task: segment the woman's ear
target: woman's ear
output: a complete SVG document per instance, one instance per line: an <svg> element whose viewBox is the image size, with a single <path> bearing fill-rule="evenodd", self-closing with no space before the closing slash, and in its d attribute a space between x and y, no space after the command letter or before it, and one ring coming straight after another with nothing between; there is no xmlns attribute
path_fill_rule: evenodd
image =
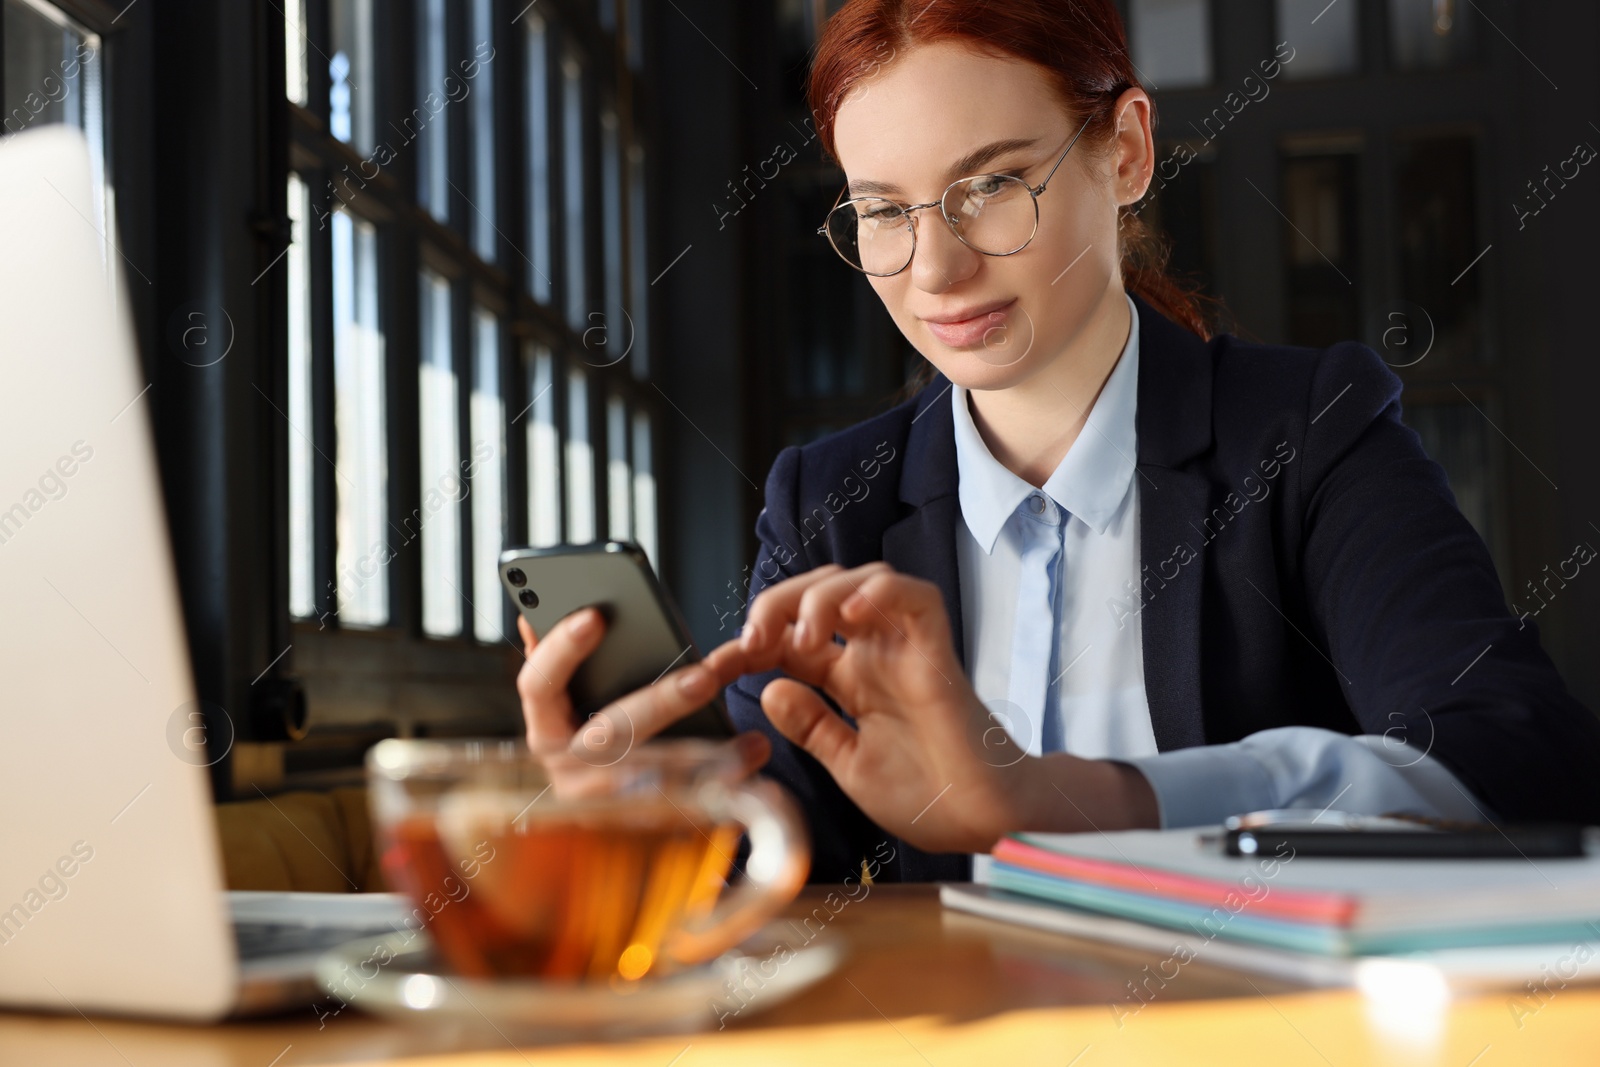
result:
<svg viewBox="0 0 1600 1067"><path fill-rule="evenodd" d="M1153 136L1150 120L1150 101L1144 90L1134 87L1124 91L1115 104L1116 128L1117 132L1112 156L1114 196L1119 207L1137 203L1145 194L1152 179L1155 159Z"/></svg>

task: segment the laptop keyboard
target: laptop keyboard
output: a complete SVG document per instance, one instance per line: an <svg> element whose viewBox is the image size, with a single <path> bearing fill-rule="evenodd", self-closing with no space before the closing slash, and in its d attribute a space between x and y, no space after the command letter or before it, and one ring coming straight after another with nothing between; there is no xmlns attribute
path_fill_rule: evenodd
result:
<svg viewBox="0 0 1600 1067"><path fill-rule="evenodd" d="M349 941L364 937L396 933L396 927L391 924L356 926L309 925L302 923L239 921L234 924L235 937L239 958L243 961L326 951Z"/></svg>

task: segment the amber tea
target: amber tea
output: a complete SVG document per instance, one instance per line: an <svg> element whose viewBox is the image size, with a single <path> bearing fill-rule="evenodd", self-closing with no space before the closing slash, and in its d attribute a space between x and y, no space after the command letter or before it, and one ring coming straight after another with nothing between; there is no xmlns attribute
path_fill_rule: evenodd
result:
<svg viewBox="0 0 1600 1067"><path fill-rule="evenodd" d="M444 965L468 978L628 983L713 959L757 931L797 894L810 866L805 825L793 801L772 781L748 777L731 748L704 740L654 741L602 764L567 751L532 753L520 741L385 739L368 752L369 795L389 883L415 900ZM749 834L750 855L731 885L725 882L742 834Z"/></svg>
<svg viewBox="0 0 1600 1067"><path fill-rule="evenodd" d="M383 863L390 880L420 901L435 893L429 928L440 954L457 973L474 977L534 976L551 979L637 979L662 968L663 944L684 919L707 914L716 901L737 848L740 828L695 819L663 797L655 803L612 804L602 809L509 821L486 812L476 819L456 808L438 818L417 815L397 825Z"/></svg>

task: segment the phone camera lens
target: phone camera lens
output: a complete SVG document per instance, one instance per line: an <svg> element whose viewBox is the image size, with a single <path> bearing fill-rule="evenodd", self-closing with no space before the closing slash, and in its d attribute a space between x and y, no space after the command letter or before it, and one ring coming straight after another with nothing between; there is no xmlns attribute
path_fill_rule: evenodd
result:
<svg viewBox="0 0 1600 1067"><path fill-rule="evenodd" d="M518 568L509 568L506 573L507 580L514 586L520 588L526 585L526 577L523 571Z"/></svg>
<svg viewBox="0 0 1600 1067"><path fill-rule="evenodd" d="M522 589L518 595L518 599L523 606L530 609L537 608L539 601L537 595L530 589Z"/></svg>

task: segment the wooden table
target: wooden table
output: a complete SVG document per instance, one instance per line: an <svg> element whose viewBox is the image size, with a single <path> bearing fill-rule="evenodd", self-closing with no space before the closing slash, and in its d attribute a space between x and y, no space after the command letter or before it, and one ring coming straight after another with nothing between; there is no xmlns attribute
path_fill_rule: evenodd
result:
<svg viewBox="0 0 1600 1067"><path fill-rule="evenodd" d="M130 1067L292 1067L311 1064L364 1062L512 1067L527 1064L635 1064L663 1067L739 1064L1075 1065L1140 1064L1405 1065L1409 1067L1484 1067L1600 1063L1600 986L1552 983L1537 996L1510 992L1430 1006L1372 1002L1355 992L1306 992L1280 982L1189 962L1145 1004L1129 998L1128 984L1161 962L1158 956L1015 927L941 909L932 886L879 886L844 907L819 936L847 939L852 955L840 971L792 1001L715 1031L602 1046L512 1047L506 1041L451 1048L437 1034L346 1012L318 1023L311 1009L269 1021L196 1028L108 1019L0 1013L0 1064L9 1067L103 1064ZM823 889L803 893L791 911L798 916L821 904ZM1591 963L1582 974L1600 974L1600 963Z"/></svg>

